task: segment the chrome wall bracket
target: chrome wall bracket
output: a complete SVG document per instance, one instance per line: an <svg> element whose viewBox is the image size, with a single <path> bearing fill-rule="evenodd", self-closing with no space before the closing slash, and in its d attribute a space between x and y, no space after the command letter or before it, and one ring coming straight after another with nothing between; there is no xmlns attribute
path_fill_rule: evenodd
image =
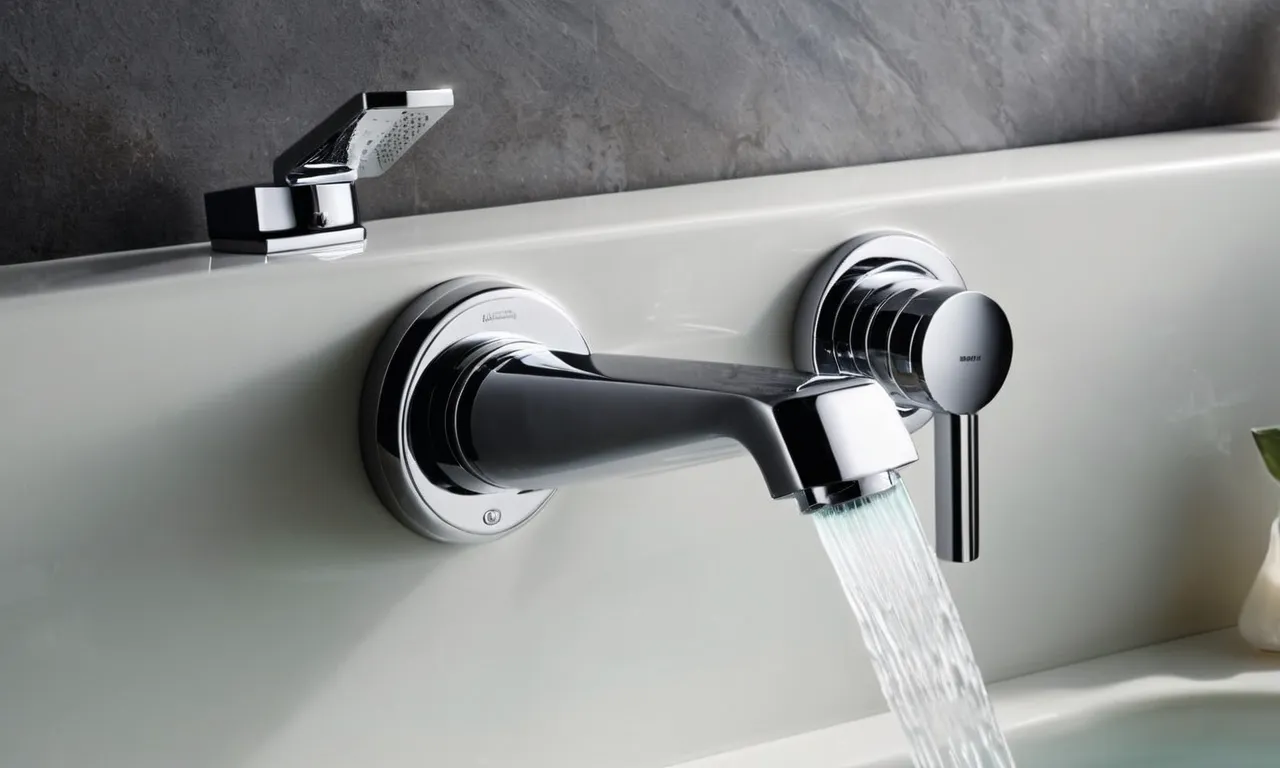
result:
<svg viewBox="0 0 1280 768"><path fill-rule="evenodd" d="M300 251L360 250L367 236L359 213L354 181L382 175L453 106L453 95L450 89L385 92L369 92L357 94L275 159L273 184L244 186L205 194L206 221L213 250L232 253L272 254Z"/></svg>

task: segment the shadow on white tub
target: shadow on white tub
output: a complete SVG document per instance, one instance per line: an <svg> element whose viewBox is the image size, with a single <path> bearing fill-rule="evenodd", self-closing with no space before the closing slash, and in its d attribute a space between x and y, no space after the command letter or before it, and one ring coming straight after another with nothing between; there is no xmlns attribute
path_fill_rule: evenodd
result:
<svg viewBox="0 0 1280 768"><path fill-rule="evenodd" d="M993 701L1020 768L1271 768L1280 764L1280 655L1259 654L1246 647L1234 631L1222 631L1132 651L1007 681L990 687ZM910 768L905 741L893 716L885 714L684 764L674 768Z"/></svg>

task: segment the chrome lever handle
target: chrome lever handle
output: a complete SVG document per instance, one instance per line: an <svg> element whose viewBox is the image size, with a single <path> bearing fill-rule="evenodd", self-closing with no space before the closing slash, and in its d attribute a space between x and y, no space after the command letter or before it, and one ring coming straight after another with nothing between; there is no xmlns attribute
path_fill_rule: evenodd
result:
<svg viewBox="0 0 1280 768"><path fill-rule="evenodd" d="M909 235L888 233L861 237L843 244L819 269L802 296L796 317L794 357L797 368L814 373L864 376L879 382L896 401L907 428L914 431L935 418L936 552L941 559L966 563L978 557L978 412L998 394L1010 370L1013 345L1011 325L1002 308L986 295L967 289L957 269L941 251L925 241Z"/></svg>
<svg viewBox="0 0 1280 768"><path fill-rule="evenodd" d="M951 562L966 563L975 560L979 553L979 438L977 414L963 415L941 413L935 415L935 493L936 553L940 559Z"/></svg>

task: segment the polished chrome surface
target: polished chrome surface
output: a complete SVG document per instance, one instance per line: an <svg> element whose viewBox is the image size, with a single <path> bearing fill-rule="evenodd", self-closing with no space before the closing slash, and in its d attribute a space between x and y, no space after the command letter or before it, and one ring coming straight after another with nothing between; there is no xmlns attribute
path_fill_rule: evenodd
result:
<svg viewBox="0 0 1280 768"><path fill-rule="evenodd" d="M895 470L871 475L846 483L807 489L796 494L796 499L804 512L813 512L823 507L839 505L860 498L869 497L890 490L902 480Z"/></svg>
<svg viewBox="0 0 1280 768"><path fill-rule="evenodd" d="M797 370L830 375L858 374L860 368L850 368L853 354L866 355L865 332L866 312L859 313L862 301L887 284L912 277L930 276L945 284L965 286L958 270L943 253L924 240L909 235L881 233L863 236L844 243L820 265L801 296L793 328L793 359ZM907 406L901 409L907 426L913 432L924 426L932 416L932 412ZM866 289L865 293L851 296L850 289L855 283ZM837 352L844 362L836 362Z"/></svg>
<svg viewBox="0 0 1280 768"><path fill-rule="evenodd" d="M935 480L936 498L935 502L936 550L942 559L954 562L968 562L976 559L979 551L979 476L978 415L939 414L935 421Z"/></svg>
<svg viewBox="0 0 1280 768"><path fill-rule="evenodd" d="M414 397L424 376L430 381L453 372L449 365L456 359L446 353L465 339L488 340L510 336L517 331L558 349L586 353L586 345L571 319L562 309L538 294L491 278L461 278L438 285L411 303L392 324L375 353L365 381L360 414L360 440L366 471L385 506L405 525L420 534L442 541L471 542L490 540L525 523L551 497L552 489L510 490L478 495L457 489L426 454L432 446L412 441L411 423L416 408L430 404Z"/></svg>
<svg viewBox="0 0 1280 768"><path fill-rule="evenodd" d="M352 98L274 160L274 184L244 186L205 194L206 222L214 252L266 254L363 245L367 233L361 223L354 181L380 176L452 107L454 97L449 89L360 93Z"/></svg>
<svg viewBox="0 0 1280 768"><path fill-rule="evenodd" d="M894 481L893 471L917 459L915 448L885 388L868 378L816 377L788 370L726 364L590 353L574 325L557 305L530 291L489 278L464 278L438 286L413 303L389 330L371 367L363 398L361 437L367 470L383 501L402 522L421 534L447 541L480 541L508 531L533 515L556 487L584 481L644 473L658 467L685 466L724 457L726 440L739 444L754 458L773 498L793 497L805 511L822 499L847 499L888 489Z"/></svg>
<svg viewBox="0 0 1280 768"><path fill-rule="evenodd" d="M902 402L937 412L973 414L989 403L999 391L1007 375L1011 361L1012 337L1008 321L999 305L983 294L950 286L900 290L879 309L866 337L874 375L879 381L891 380Z"/></svg>
<svg viewBox="0 0 1280 768"><path fill-rule="evenodd" d="M451 89L360 93L350 99L293 145L278 156L273 164L276 184L293 186L347 182L379 176L387 170L428 130L453 107L453 94Z"/></svg>
<svg viewBox="0 0 1280 768"><path fill-rule="evenodd" d="M983 294L967 289L957 269L943 253L927 241L911 235L890 233L869 235L846 242L821 266L802 295L794 327L794 361L799 370L821 374L871 378L881 384L895 401L910 431L918 430L935 414L967 418L940 417L936 422L935 459L937 470L937 551L943 559L964 562L977 557L977 421L974 415L997 395L1009 372L1013 345L1010 324L999 304Z"/></svg>
<svg viewBox="0 0 1280 768"><path fill-rule="evenodd" d="M885 472L916 460L915 450L884 389L869 380L809 382L807 375L777 369L614 355L584 355L513 344L468 366L439 422L422 424L424 438L443 427L459 462L475 479L465 485L471 490L547 488L598 478L630 474L647 463L650 455L684 445L694 455L709 438L724 436L740 442L757 462L771 497L780 498Z"/></svg>

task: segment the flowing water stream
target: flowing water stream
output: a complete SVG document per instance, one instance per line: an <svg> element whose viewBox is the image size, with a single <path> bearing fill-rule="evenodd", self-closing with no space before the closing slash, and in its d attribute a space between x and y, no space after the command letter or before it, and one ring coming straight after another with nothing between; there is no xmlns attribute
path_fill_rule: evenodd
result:
<svg viewBox="0 0 1280 768"><path fill-rule="evenodd" d="M821 510L813 514L820 539L838 574L848 601L855 613L884 695L901 722L919 768L1013 768L1014 762L992 711L987 693L954 604L903 484L899 482L890 491Z"/></svg>

